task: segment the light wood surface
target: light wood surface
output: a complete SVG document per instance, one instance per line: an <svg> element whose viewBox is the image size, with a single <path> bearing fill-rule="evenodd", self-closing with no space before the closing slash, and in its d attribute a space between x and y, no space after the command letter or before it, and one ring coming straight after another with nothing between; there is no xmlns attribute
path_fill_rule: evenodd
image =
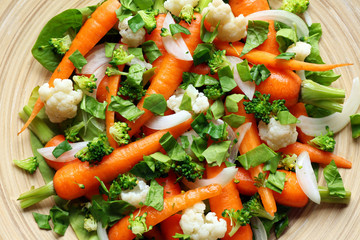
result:
<svg viewBox="0 0 360 240"><path fill-rule="evenodd" d="M28 131L17 137L18 130L23 126L17 114L27 100L33 88L46 82L51 74L32 58L30 50L44 24L53 16L68 8L74 8L86 6L97 2L90 0L81 1L77 0L0 0L0 113L0 121L2 126L0 130L0 142L2 159L0 167L0 239L54 239L59 238L51 231L39 230L31 214L34 211L48 214L48 210L53 204L52 200L47 200L27 210L22 210L16 200L19 194L27 190L32 186L40 186L44 184L39 172L33 175L26 174L12 165L12 159L21 159L32 155L29 143L29 136ZM359 205L360 187L359 142L352 139L350 125L335 137L337 141L336 153L354 162L352 170L340 170L346 188L352 191L352 200L348 207L326 204L319 206L310 202L306 208L292 211L290 215L290 225L282 239L322 239L333 240L344 239L348 240L360 239L360 209ZM335 71L343 75L334 86L346 88L348 95L351 88L352 79L360 75L360 0L311 0L310 14L314 22L322 22L324 34L321 43L322 55L327 63L334 63L353 62L354 66L338 69ZM77 239L70 227L63 239ZM324 184L323 176L320 183Z"/></svg>

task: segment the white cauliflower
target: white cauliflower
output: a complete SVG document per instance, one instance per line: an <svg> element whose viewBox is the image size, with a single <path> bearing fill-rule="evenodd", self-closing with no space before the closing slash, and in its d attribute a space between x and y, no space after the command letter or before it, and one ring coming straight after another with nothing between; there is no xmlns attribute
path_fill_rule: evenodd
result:
<svg viewBox="0 0 360 240"><path fill-rule="evenodd" d="M262 140L266 142L269 147L275 151L279 149L287 146L296 142L298 134L296 130L296 124L282 125L281 126L280 122L275 120L275 118L271 118L269 124L267 124L262 121L261 120L258 127L259 129L259 135Z"/></svg>
<svg viewBox="0 0 360 240"><path fill-rule="evenodd" d="M165 9L169 10L172 14L179 17L181 10L187 5L191 5L191 7L194 7L198 5L199 0L166 0L164 4Z"/></svg>
<svg viewBox="0 0 360 240"><path fill-rule="evenodd" d="M242 14L236 17L232 14L231 8L229 4L225 4L222 0L215 0L205 8L202 13L203 15L207 14L206 19L211 25L213 31L220 21L220 24L218 30L218 34L217 36L220 40L229 42L233 42L238 41L245 37L247 33L246 31L247 25L247 21Z"/></svg>
<svg viewBox="0 0 360 240"><path fill-rule="evenodd" d="M189 208L185 209L183 213L180 221L180 225L185 235L190 235L191 240L216 240L224 237L227 230L227 222L223 219L218 219L214 212L209 212L205 217L204 212L206 205L202 201Z"/></svg>
<svg viewBox="0 0 360 240"><path fill-rule="evenodd" d="M302 61L304 61L306 57L310 55L311 51L311 45L307 43L303 42L297 42L289 46L286 52L293 53L295 53L295 60Z"/></svg>
<svg viewBox="0 0 360 240"><path fill-rule="evenodd" d="M177 112L181 111L180 107L183 97L185 93L185 91L190 98L191 98L192 108L193 112L197 114L202 112L206 112L210 105L208 99L204 94L200 92L191 84L187 87L186 91L180 88L179 88L175 91L174 95L173 95L167 100L167 104L168 108L176 112Z"/></svg>
<svg viewBox="0 0 360 240"><path fill-rule="evenodd" d="M129 17L123 20L124 21L119 22L118 29L119 27L119 32L122 38L122 42L128 45L128 47L137 47L143 43L145 42L145 36L146 32L144 28L139 29L135 34L130 28L128 24L128 21L133 17Z"/></svg>
<svg viewBox="0 0 360 240"><path fill-rule="evenodd" d="M77 106L80 102L82 100L83 94L81 90L73 91L73 82L69 79L63 79L65 80L58 79L54 79L54 87L50 87L48 83L46 83L39 88L39 95L41 100L45 105L45 111L49 118L51 122L55 123L59 123L67 119L75 117L77 113Z"/></svg>
<svg viewBox="0 0 360 240"><path fill-rule="evenodd" d="M131 204L137 208L141 207L140 203L144 203L146 199L146 197L149 191L150 187L150 186L146 184L146 182L140 179L139 180L137 186L136 186L131 190L126 190L122 191L120 195L122 200L126 201Z"/></svg>

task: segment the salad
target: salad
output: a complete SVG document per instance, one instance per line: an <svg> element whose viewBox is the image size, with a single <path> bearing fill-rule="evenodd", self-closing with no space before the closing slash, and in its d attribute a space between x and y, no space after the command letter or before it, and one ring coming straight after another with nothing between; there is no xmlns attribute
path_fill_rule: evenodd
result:
<svg viewBox="0 0 360 240"><path fill-rule="evenodd" d="M34 156L13 163L33 174L38 167L47 185L22 193L18 199L22 208L27 208L53 195L56 203L47 216L34 212L34 218L40 229L52 229L62 236L70 224L79 239L131 239L135 238L174 239L259 239L267 239L272 230L279 238L290 223L287 214L291 207L305 207L309 201L348 204L351 194L344 186L338 168L351 168L352 162L332 153L335 146L334 134L340 131L351 121L354 139L359 136L357 109L360 103L355 94L360 89L359 80L355 78L350 96L345 101L345 90L328 86L340 77L332 69L350 64L324 64L319 53L319 42L322 32L320 24L312 23L306 12L309 2L285 0L281 3L280 10L270 10L267 1L257 1L249 6L246 2L214 0L166 1L126 1L108 0L94 6L67 10L55 16L44 27L32 49L33 56L47 69L53 73L50 82L34 89L28 103L19 114L25 123L23 130L30 128ZM317 186L320 166L327 185Z"/></svg>

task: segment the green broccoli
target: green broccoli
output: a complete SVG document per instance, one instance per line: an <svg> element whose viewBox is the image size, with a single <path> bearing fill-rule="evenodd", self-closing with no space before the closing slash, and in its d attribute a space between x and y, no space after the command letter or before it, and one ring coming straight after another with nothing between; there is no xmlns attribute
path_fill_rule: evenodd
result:
<svg viewBox="0 0 360 240"><path fill-rule="evenodd" d="M270 103L269 98L270 100L270 94L262 94L256 90L255 95L255 96L252 101L246 102L243 103L245 107L245 111L249 114L254 113L256 118L261 120L267 124L270 122L270 118L277 115L280 111L288 111L284 104L285 104L285 100L276 100L272 102L274 103Z"/></svg>
<svg viewBox="0 0 360 240"><path fill-rule="evenodd" d="M293 13L296 14L300 14L304 13L307 9L309 5L309 0L283 0L282 4L280 8L282 10L288 11Z"/></svg>
<svg viewBox="0 0 360 240"><path fill-rule="evenodd" d="M171 36L171 33L169 29L165 28L161 28L161 31L160 36L164 37Z"/></svg>
<svg viewBox="0 0 360 240"><path fill-rule="evenodd" d="M194 10L194 9L191 4L186 4L181 10L179 16L179 17L187 23L190 24L193 18Z"/></svg>
<svg viewBox="0 0 360 240"><path fill-rule="evenodd" d="M124 75L124 72L120 71L117 66L113 67L107 67L105 73L106 75L110 77L111 76L120 75Z"/></svg>
<svg viewBox="0 0 360 240"><path fill-rule="evenodd" d="M284 168L286 170L291 170L295 169L297 157L297 155L295 154L291 155L286 155L280 160L278 164L278 168Z"/></svg>
<svg viewBox="0 0 360 240"><path fill-rule="evenodd" d="M324 151L333 152L334 150L336 141L334 139L334 132L330 130L328 126L326 127L327 133L323 135L317 136L308 142L310 145Z"/></svg>
<svg viewBox="0 0 360 240"><path fill-rule="evenodd" d="M97 84L96 83L97 79L93 73L90 77L89 77L82 75L76 75L73 77L73 81L75 82L77 87L86 93L93 93L93 90L97 88Z"/></svg>
<svg viewBox="0 0 360 240"><path fill-rule="evenodd" d="M212 100L216 100L221 97L225 94L222 89L220 84L215 84L217 85L207 85L203 91L204 94L207 98Z"/></svg>
<svg viewBox="0 0 360 240"><path fill-rule="evenodd" d="M165 0L155 0L154 2L153 9L159 12L160 13L166 13L169 12L165 9L164 4Z"/></svg>
<svg viewBox="0 0 360 240"><path fill-rule="evenodd" d="M116 49L114 50L113 54L112 59L109 63L114 66L122 65L131 61L135 56L131 54L130 56L123 48L123 45L121 45Z"/></svg>
<svg viewBox="0 0 360 240"><path fill-rule="evenodd" d="M113 150L113 148L109 145L108 140L105 134L101 134L100 136L95 138L86 145L88 146L84 148L76 153L75 156L77 158L81 161L85 162L86 161L92 164L99 162L100 162L105 155L109 155Z"/></svg>
<svg viewBox="0 0 360 240"><path fill-rule="evenodd" d="M213 53L209 61L208 60L208 65L210 68L211 75L217 73L220 69L229 65L230 65L230 63L226 57L226 50L218 50Z"/></svg>
<svg viewBox="0 0 360 240"><path fill-rule="evenodd" d="M89 232L96 231L97 229L97 222L93 216L89 213L87 214L86 215L84 219L84 229Z"/></svg>
<svg viewBox="0 0 360 240"><path fill-rule="evenodd" d="M138 179L134 176L131 174L120 174L117 178L113 180L108 190L104 188L106 187L100 179L97 180L99 180L101 184L100 188L101 192L108 196L108 197L110 201L118 199L119 196L123 190L130 190L134 188L138 183Z"/></svg>
<svg viewBox="0 0 360 240"><path fill-rule="evenodd" d="M147 31L148 35L149 34L156 28L157 23L155 17L160 12L157 10L142 10L138 11L138 13L141 17L143 20L145 24L145 26L144 26Z"/></svg>
<svg viewBox="0 0 360 240"><path fill-rule="evenodd" d="M69 49L72 42L72 41L69 35L64 36L66 37L60 38L51 38L49 41L50 46L52 46L55 52L59 54L64 55Z"/></svg>
<svg viewBox="0 0 360 240"><path fill-rule="evenodd" d="M249 201L244 204L244 208L248 210L251 214L252 216L257 217L264 218L269 220L273 220L275 216L271 216L265 209L261 203L261 202L260 198L258 194L254 194Z"/></svg>
<svg viewBox="0 0 360 240"><path fill-rule="evenodd" d="M177 161L172 164L172 167L174 171L182 177L183 177L187 178L185 179L191 182L195 182L196 179L201 179L203 175L205 169L202 165L192 160L190 156L187 155L184 161Z"/></svg>
<svg viewBox="0 0 360 240"><path fill-rule="evenodd" d="M128 227L137 237L141 237L144 233L149 231L154 227L150 226L148 227L146 223L147 212L145 212L142 216L138 216L134 217L133 213L130 214L128 221L129 221L129 225Z"/></svg>
<svg viewBox="0 0 360 240"><path fill-rule="evenodd" d="M301 96L300 101L304 103L313 105L328 110L337 112L341 112L343 108L342 104L344 101L345 96L345 92L343 89L339 89L322 85L315 82L311 80L304 80L301 85Z"/></svg>
<svg viewBox="0 0 360 240"><path fill-rule="evenodd" d="M81 141L81 138L79 137L79 133L81 129L85 127L85 123L83 121L81 122L80 122L75 125L71 126L64 131L66 140L70 142L77 142Z"/></svg>
<svg viewBox="0 0 360 240"><path fill-rule="evenodd" d="M135 86L130 84L126 81L124 82L122 82L120 87L119 88L118 95L121 95L128 98L133 101L136 100L140 100L146 94L146 90L140 85L135 85Z"/></svg>
<svg viewBox="0 0 360 240"><path fill-rule="evenodd" d="M131 130L127 123L123 122L116 122L114 125L109 128L109 131L111 135L114 139L119 145L124 145L128 144L130 140L130 136L128 133L129 130Z"/></svg>
<svg viewBox="0 0 360 240"><path fill-rule="evenodd" d="M13 160L14 164L19 167L23 169L31 174L33 174L36 170L39 165L38 160L36 156L34 156L21 160Z"/></svg>

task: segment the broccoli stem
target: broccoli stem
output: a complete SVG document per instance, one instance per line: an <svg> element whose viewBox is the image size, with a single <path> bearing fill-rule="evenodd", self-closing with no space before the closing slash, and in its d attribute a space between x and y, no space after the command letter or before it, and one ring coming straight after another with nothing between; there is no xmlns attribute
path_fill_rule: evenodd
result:
<svg viewBox="0 0 360 240"><path fill-rule="evenodd" d="M351 192L346 190L346 193L344 198L340 198L340 197L330 195L329 191L327 187L319 186L318 185L318 189L321 197L321 202L326 203L344 204L349 204L351 197Z"/></svg>
<svg viewBox="0 0 360 240"><path fill-rule="evenodd" d="M31 190L21 194L17 200L20 200L20 204L21 208L26 208L31 206L51 196L56 195L55 188L54 190L53 180L45 185L39 188Z"/></svg>
<svg viewBox="0 0 360 240"><path fill-rule="evenodd" d="M164 4L165 0L155 0L153 8L154 10L158 10L160 14L161 13L165 13L168 11L164 8Z"/></svg>
<svg viewBox="0 0 360 240"><path fill-rule="evenodd" d="M200 0L197 7L198 8L200 13L204 10L203 9L207 7L212 0Z"/></svg>

